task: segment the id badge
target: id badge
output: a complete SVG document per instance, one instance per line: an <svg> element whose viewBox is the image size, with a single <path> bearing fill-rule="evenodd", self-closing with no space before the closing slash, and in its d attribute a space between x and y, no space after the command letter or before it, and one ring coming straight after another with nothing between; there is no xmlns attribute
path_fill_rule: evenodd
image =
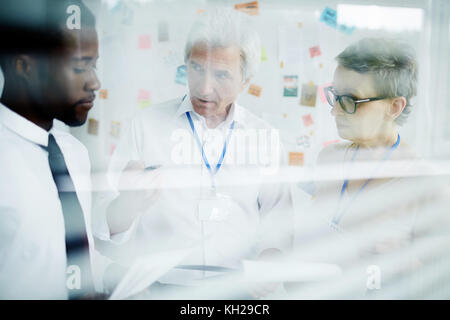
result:
<svg viewBox="0 0 450 320"><path fill-rule="evenodd" d="M230 197L225 195L220 194L216 194L210 197L199 200L198 207L198 217L200 221L211 221L218 222L227 220L229 215Z"/></svg>

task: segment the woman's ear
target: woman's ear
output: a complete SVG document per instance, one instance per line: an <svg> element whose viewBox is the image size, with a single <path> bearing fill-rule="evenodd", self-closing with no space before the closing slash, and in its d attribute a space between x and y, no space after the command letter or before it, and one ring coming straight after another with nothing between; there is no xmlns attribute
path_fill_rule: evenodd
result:
<svg viewBox="0 0 450 320"><path fill-rule="evenodd" d="M402 97L396 97L391 100L390 108L388 110L388 117L393 120L394 120L401 115L403 111L406 106L407 100L406 102L406 98L401 96Z"/></svg>

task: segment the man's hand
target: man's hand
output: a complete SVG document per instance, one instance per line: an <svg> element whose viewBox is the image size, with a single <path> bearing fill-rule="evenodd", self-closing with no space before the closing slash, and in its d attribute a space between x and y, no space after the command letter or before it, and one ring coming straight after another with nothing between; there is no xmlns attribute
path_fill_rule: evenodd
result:
<svg viewBox="0 0 450 320"><path fill-rule="evenodd" d="M107 214L108 224L110 229L111 235L126 231L137 217L154 203L159 194L162 181L161 169L145 170L145 164L141 161L130 161L122 173L119 182L119 187L120 195L112 202L108 208Z"/></svg>
<svg viewBox="0 0 450 320"><path fill-rule="evenodd" d="M261 282L259 283L251 283L248 289L253 298L257 299L262 298L276 291L282 283L278 282ZM282 257L282 253L279 249L271 248L263 251L259 254L257 260L262 261L273 261L278 259Z"/></svg>

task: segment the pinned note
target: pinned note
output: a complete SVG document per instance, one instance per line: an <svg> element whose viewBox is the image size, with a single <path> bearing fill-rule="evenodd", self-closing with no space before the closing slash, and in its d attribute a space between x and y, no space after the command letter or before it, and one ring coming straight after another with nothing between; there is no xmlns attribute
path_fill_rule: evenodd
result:
<svg viewBox="0 0 450 320"><path fill-rule="evenodd" d="M355 29L355 27L350 27L342 24L340 25L337 24L337 11L326 6L322 13L320 19L321 22L323 22L329 26L342 32L348 35L351 35Z"/></svg>
<svg viewBox="0 0 450 320"><path fill-rule="evenodd" d="M112 155L114 152L116 148L116 144L115 143L111 143L110 146L109 151L109 155Z"/></svg>
<svg viewBox="0 0 450 320"><path fill-rule="evenodd" d="M307 114L307 115L302 116L303 123L305 127L311 126L314 123L312 118L311 114Z"/></svg>
<svg viewBox="0 0 450 320"><path fill-rule="evenodd" d="M284 86L283 95L286 97L297 97L298 95L298 76L296 75L287 75L289 76L284 76Z"/></svg>
<svg viewBox="0 0 450 320"><path fill-rule="evenodd" d="M163 21L159 21L158 26L158 41L161 42L165 42L169 40L169 25L167 21L165 20L161 20Z"/></svg>
<svg viewBox="0 0 450 320"><path fill-rule="evenodd" d="M337 28L337 11L328 7L325 7L320 17L320 22L324 22L325 23L329 26L333 28Z"/></svg>
<svg viewBox="0 0 450 320"><path fill-rule="evenodd" d="M100 90L99 91L99 98L102 99L108 99L108 90L106 89L102 89Z"/></svg>
<svg viewBox="0 0 450 320"><path fill-rule="evenodd" d="M252 83L249 87L248 93L255 96L260 97L262 89L261 87L253 84Z"/></svg>
<svg viewBox="0 0 450 320"><path fill-rule="evenodd" d="M182 85L187 85L187 69L186 65L182 65L178 67L176 73L175 82Z"/></svg>
<svg viewBox="0 0 450 320"><path fill-rule="evenodd" d="M139 49L150 49L151 47L151 39L150 35L146 34L144 35L140 35L139 38L138 45Z"/></svg>
<svg viewBox="0 0 450 320"><path fill-rule="evenodd" d="M264 47L265 46L262 46L261 51L261 60L262 62L267 61L267 53Z"/></svg>
<svg viewBox="0 0 450 320"><path fill-rule="evenodd" d="M335 139L337 140L331 140L323 142L323 147L325 147L331 144L334 144L339 142L339 140Z"/></svg>
<svg viewBox="0 0 450 320"><path fill-rule="evenodd" d="M300 104L306 106L314 107L316 103L317 90L317 86L314 83L310 82L302 85L302 90Z"/></svg>
<svg viewBox="0 0 450 320"><path fill-rule="evenodd" d="M310 54L311 58L313 58L317 56L320 56L321 54L320 46L318 45L316 46L314 46L310 48L309 49Z"/></svg>
<svg viewBox="0 0 450 320"><path fill-rule="evenodd" d="M328 87L332 85L332 83L329 83L325 84L321 86L319 86L318 90L320 99L322 103L327 103L327 101L324 89L327 87Z"/></svg>
<svg viewBox="0 0 450 320"><path fill-rule="evenodd" d="M290 166L303 166L304 164L304 153L302 152L289 152L289 162L288 162Z"/></svg>
<svg viewBox="0 0 450 320"><path fill-rule="evenodd" d="M348 35L351 35L355 29L355 26L351 27L341 24L342 25L338 25L338 30Z"/></svg>
<svg viewBox="0 0 450 320"><path fill-rule="evenodd" d="M259 13L258 9L259 9L258 1L254 1L252 2L237 4L234 6L235 10L237 10L246 13L250 15L258 15Z"/></svg>
<svg viewBox="0 0 450 320"><path fill-rule="evenodd" d="M98 135L99 121L96 120L92 118L89 118L88 123L88 134L94 135Z"/></svg>
<svg viewBox="0 0 450 320"><path fill-rule="evenodd" d="M138 96L138 101L143 100L150 100L150 92L147 90L143 89L139 89Z"/></svg>
<svg viewBox="0 0 450 320"><path fill-rule="evenodd" d="M116 138L120 138L120 131L121 123L118 121L112 121L111 124L110 130L110 134L111 136Z"/></svg>
<svg viewBox="0 0 450 320"><path fill-rule="evenodd" d="M144 89L140 89L138 93L138 100L137 98L138 104L138 108L141 109L145 108L151 105L151 102L150 91Z"/></svg>
<svg viewBox="0 0 450 320"><path fill-rule="evenodd" d="M296 138L296 145L300 147L306 148L310 148L311 146L311 137L307 135L303 135L301 136Z"/></svg>

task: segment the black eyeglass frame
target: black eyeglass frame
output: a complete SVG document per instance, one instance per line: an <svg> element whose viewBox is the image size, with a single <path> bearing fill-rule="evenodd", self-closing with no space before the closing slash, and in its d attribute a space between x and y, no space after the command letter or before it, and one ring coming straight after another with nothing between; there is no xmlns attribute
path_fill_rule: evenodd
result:
<svg viewBox="0 0 450 320"><path fill-rule="evenodd" d="M377 97L368 98L355 100L351 95L337 95L335 91L334 90L333 86L330 86L323 89L327 100L330 106L334 107L334 105L329 99L329 95L326 93L330 92L334 96L336 101L338 101L343 111L349 114L353 114L356 112L357 104L381 100L388 98L383 96ZM342 97L346 97L351 99L353 101L354 105L353 112L346 110L342 101Z"/></svg>

